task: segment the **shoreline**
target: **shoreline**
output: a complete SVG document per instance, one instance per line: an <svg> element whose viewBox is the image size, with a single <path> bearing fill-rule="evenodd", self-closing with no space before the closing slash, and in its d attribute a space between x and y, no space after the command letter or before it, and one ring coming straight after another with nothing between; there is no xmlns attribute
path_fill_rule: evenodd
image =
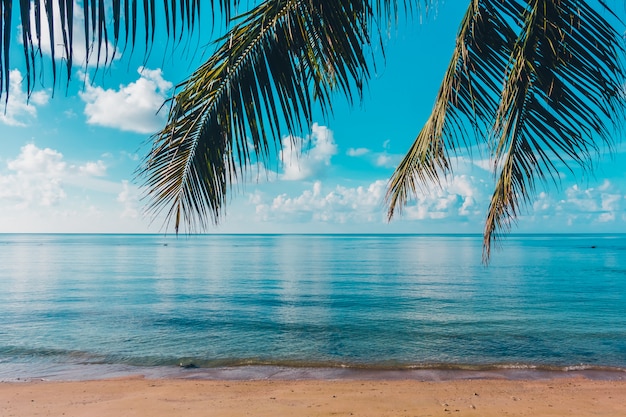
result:
<svg viewBox="0 0 626 417"><path fill-rule="evenodd" d="M3 416L52 415L103 417L123 415L165 417L181 415L196 416L206 415L226 417L244 415L267 416L291 416L295 415L318 416L338 415L343 416L418 416L441 415L470 416L558 416L562 415L593 416L626 416L626 380L595 380L579 377L533 380L471 379L439 381L421 381L409 379L351 380L211 380L189 379L151 379L140 376L128 376L123 378L84 381L0 383L0 412Z"/></svg>
<svg viewBox="0 0 626 417"><path fill-rule="evenodd" d="M317 380L321 381L342 380L410 380L428 382L439 382L463 380L523 380L534 381L578 378L603 381L626 381L626 368L590 366L583 365L566 367L557 367L522 365L460 366L445 365L401 368L336 366L332 367L268 365L247 365L204 368L191 365L183 366L136 366L117 364L79 364L41 363L37 364L9 363L0 363L0 383L23 382L71 382L127 378L139 375L146 379L159 380L204 380L208 381L223 380L239 381L278 380Z"/></svg>

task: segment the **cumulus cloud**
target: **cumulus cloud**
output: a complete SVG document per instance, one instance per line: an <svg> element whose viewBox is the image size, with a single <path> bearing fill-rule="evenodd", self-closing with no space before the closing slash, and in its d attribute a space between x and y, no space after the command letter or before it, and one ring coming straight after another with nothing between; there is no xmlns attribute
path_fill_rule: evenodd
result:
<svg viewBox="0 0 626 417"><path fill-rule="evenodd" d="M386 223L386 217L383 202L387 187L387 180L377 180L368 185L353 187L339 185L326 189L320 181L316 181L312 186L295 196L284 193L269 199L258 193L253 194L248 201L256 207L256 214L261 221L300 222L311 221L341 224L348 223ZM442 219L451 217L465 219L469 217L482 216L484 208L480 203L481 188L485 185L471 177L462 175L454 178L445 188L438 189L427 195L420 195L404 209L402 219L410 220Z"/></svg>
<svg viewBox="0 0 626 417"><path fill-rule="evenodd" d="M56 151L48 148L40 149L31 143L22 148L20 153L16 159L8 161L7 167L11 173L7 175L0 175L0 201L5 200L19 207L27 207L31 205L48 206L54 205L67 196L62 187L62 180L68 166L63 160L63 155Z"/></svg>
<svg viewBox="0 0 626 417"><path fill-rule="evenodd" d="M9 170L15 171L19 174L38 174L49 175L55 177L63 174L67 165L63 160L63 154L49 148L41 149L32 144L28 144L22 148L19 156L15 159L8 162L8 166Z"/></svg>
<svg viewBox="0 0 626 417"><path fill-rule="evenodd" d="M482 215L486 207L483 205L484 201L484 189L486 185L483 181L468 175L456 175L440 187L432 187L428 193L421 193L417 195L413 202L403 209L403 217L411 220L440 219L452 217L477 217Z"/></svg>
<svg viewBox="0 0 626 417"><path fill-rule="evenodd" d="M44 206L45 207L54 206L67 198L65 186L70 185L86 189L108 192L109 186L107 182L93 177L102 177L106 175L106 166L103 161L90 161L77 165L67 163L61 152L48 148L40 148L31 143L22 147L19 154L13 159L9 159L6 164L6 173L0 173L0 201L5 207L20 208Z"/></svg>
<svg viewBox="0 0 626 417"><path fill-rule="evenodd" d="M391 168L395 167L399 162L401 158L400 156L394 155L390 155L386 153L380 153L382 154L378 154L375 160L375 165L380 167Z"/></svg>
<svg viewBox="0 0 626 417"><path fill-rule="evenodd" d="M155 133L162 126L166 117L165 113L156 114L167 96L167 91L172 87L172 83L164 79L160 69L152 70L141 67L137 70L140 76L138 80L127 85L120 85L119 90L105 89L98 86L93 86L88 83L84 92L78 93L85 104L84 112L87 117L87 123L114 128L122 130L145 134Z"/></svg>
<svg viewBox="0 0 626 417"><path fill-rule="evenodd" d="M472 162L474 165L484 170L489 172L493 172L494 170L494 161L490 159L473 159Z"/></svg>
<svg viewBox="0 0 626 417"><path fill-rule="evenodd" d="M596 187L582 188L577 185L574 185L568 188L565 193L566 198L560 202L559 210L566 211L571 213L571 219L582 218L603 223L613 221L618 218L618 214L623 213L626 206L624 203L624 195L609 180L605 180L602 184Z"/></svg>
<svg viewBox="0 0 626 417"><path fill-rule="evenodd" d="M317 123L312 126L312 135L308 138L304 139L296 138L287 138L283 140L283 147L279 155L284 171L281 177L284 180L303 180L321 176L326 168L330 165L331 158L337 153L337 145L335 144L332 131L326 127L317 125Z"/></svg>
<svg viewBox="0 0 626 417"><path fill-rule="evenodd" d="M37 107L47 104L50 96L46 91L37 91L32 93L30 99L27 94L23 89L23 77L19 70L11 70L10 75L9 94L8 101L5 108L0 111L0 122L12 126L26 126L26 123L36 118L37 114ZM7 97L3 94L0 94L0 106L4 108L4 101Z"/></svg>
<svg viewBox="0 0 626 417"><path fill-rule="evenodd" d="M149 228L142 215L139 189L127 181L106 179L106 165L101 161L76 162L70 161L58 150L38 147L34 144L27 144L21 148L18 154L5 160L0 168L0 231L17 233L28 232L147 232Z"/></svg>
<svg viewBox="0 0 626 417"><path fill-rule="evenodd" d="M608 225L613 222L626 221L626 197L620 187L606 179L600 185L589 187L582 187L576 184L566 188L562 193L540 192L533 203L531 217L553 221L559 218L568 226L582 227Z"/></svg>
<svg viewBox="0 0 626 417"><path fill-rule="evenodd" d="M88 162L78 167L79 172L85 175L92 176L101 177L106 175L106 166L104 162L100 160L96 162Z"/></svg>
<svg viewBox="0 0 626 417"><path fill-rule="evenodd" d="M292 197L285 193L274 197L268 202L259 194L254 194L249 200L256 205L256 214L261 221L285 221L289 222L306 221L316 221L336 223L383 221L383 214L380 209L382 198L385 192L386 182L381 180L372 183L368 186L362 186L351 188L338 185L325 192L322 182L316 181L310 188L303 191L300 195Z"/></svg>

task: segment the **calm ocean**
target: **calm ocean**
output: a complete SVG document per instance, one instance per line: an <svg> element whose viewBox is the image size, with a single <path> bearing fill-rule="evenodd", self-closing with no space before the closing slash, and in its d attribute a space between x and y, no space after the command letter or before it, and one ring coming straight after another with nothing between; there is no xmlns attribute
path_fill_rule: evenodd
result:
<svg viewBox="0 0 626 417"><path fill-rule="evenodd" d="M182 237L155 235L11 235L0 235L0 380L37 379L83 379L140 373L152 377L246 378L371 377L414 377L426 379L490 375L523 376L582 373L626 380L626 235L539 235L507 237L487 268L481 264L481 236L371 235L215 235Z"/></svg>

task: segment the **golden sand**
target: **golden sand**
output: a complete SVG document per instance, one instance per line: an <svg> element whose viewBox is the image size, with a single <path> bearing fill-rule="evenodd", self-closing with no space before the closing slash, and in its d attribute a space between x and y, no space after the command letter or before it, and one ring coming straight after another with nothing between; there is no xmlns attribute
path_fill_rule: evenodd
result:
<svg viewBox="0 0 626 417"><path fill-rule="evenodd" d="M145 379L141 377L78 382L48 382L0 383L0 415L4 417L51 416L81 417L166 416L273 416L411 416L535 416L626 416L626 381L608 381L568 378L545 380L457 380L438 382L422 382L414 380L297 380L219 381L171 379Z"/></svg>

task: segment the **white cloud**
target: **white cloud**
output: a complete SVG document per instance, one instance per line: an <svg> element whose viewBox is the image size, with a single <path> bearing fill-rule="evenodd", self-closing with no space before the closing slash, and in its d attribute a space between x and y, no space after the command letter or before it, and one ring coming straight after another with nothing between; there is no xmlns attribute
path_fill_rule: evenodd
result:
<svg viewBox="0 0 626 417"><path fill-rule="evenodd" d="M285 193L268 198L258 192L249 197L249 202L255 206L256 215L261 222L322 222L338 224L355 223L371 223L382 224L386 223L386 212L383 204L387 186L387 180L378 180L364 186L350 187L338 185L326 190L321 181L316 181L311 187L294 196ZM453 179L443 188L433 190L429 195L420 195L404 209L402 219L407 220L417 220L455 218L465 222L468 217L477 218L483 215L484 208L480 203L481 188L484 184L472 177L461 175Z"/></svg>
<svg viewBox="0 0 626 417"><path fill-rule="evenodd" d="M66 164L63 160L63 154L49 148L43 149L39 149L33 144L28 144L21 148L21 152L17 158L8 162L8 166L9 170L15 171L19 174L40 174L55 177L62 175L66 169Z"/></svg>
<svg viewBox="0 0 626 417"><path fill-rule="evenodd" d="M626 208L625 194L614 184L610 181L605 179L599 186L583 188L576 184L565 189L561 195L553 195L547 192L539 193L532 206L533 210L530 216L534 216L544 220L554 221L558 216L564 218L568 226L578 226L587 227L592 224L611 223L619 219Z"/></svg>
<svg viewBox="0 0 626 417"><path fill-rule="evenodd" d="M82 100L86 103L84 112L87 116L87 123L114 128L126 131L148 134L156 132L164 123L166 116L164 112L156 114L166 98L168 90L172 87L172 83L164 79L160 69L152 70L141 67L137 70L140 75L138 80L127 85L120 85L119 90L107 89L91 85L88 81L84 92L79 93Z"/></svg>
<svg viewBox="0 0 626 417"><path fill-rule="evenodd" d="M101 177L106 175L106 170L107 168L104 162L100 160L96 162L88 162L83 165L79 166L79 172L85 175L92 176Z"/></svg>
<svg viewBox="0 0 626 417"><path fill-rule="evenodd" d="M597 190L594 188L581 189L578 185L574 185L565 190L566 199L562 201L562 204L568 206L576 212L594 212L599 210L599 202Z"/></svg>
<svg viewBox="0 0 626 417"><path fill-rule="evenodd" d="M6 98L5 94L0 94L0 122L12 126L26 126L27 122L37 117L37 107L47 104L50 96L46 91L37 91L32 93L29 100L27 93L22 89L23 77L19 70L11 70L10 75L9 94L8 101L5 109L4 102Z"/></svg>
<svg viewBox="0 0 626 417"><path fill-rule="evenodd" d="M439 219L454 217L481 217L486 207L480 203L484 203L483 190L486 185L484 182L472 176L464 175L456 175L440 187L432 187L428 193L421 193L415 198L413 202L403 209L403 217L412 220Z"/></svg>
<svg viewBox="0 0 626 417"><path fill-rule="evenodd" d="M332 131L326 127L318 125L316 122L312 127L312 134L308 139L292 138L285 138L283 141L283 147L280 153L280 158L285 173L280 177L284 180L301 180L317 178L323 175L324 171L330 164L330 160L337 152L337 145L335 144Z"/></svg>
<svg viewBox="0 0 626 417"><path fill-rule="evenodd" d="M386 153L380 153L382 154L378 154L375 161L375 165L381 167L389 168L393 168L398 165L398 164L401 159L401 157L397 155L390 155Z"/></svg>
<svg viewBox="0 0 626 417"><path fill-rule="evenodd" d="M122 190L117 197L117 201L123 205L123 210L121 216L123 218L129 218L134 219L139 218L140 214L139 205L139 191L134 187L131 188L128 181L124 180L122 183Z"/></svg>
<svg viewBox="0 0 626 417"><path fill-rule="evenodd" d="M31 143L22 147L16 158L7 160L5 174L0 173L0 206L5 208L49 206L54 206L67 198L66 185L72 186L85 190L94 190L99 192L110 193L112 189L110 181L92 178L106 176L106 166L103 161L99 160L95 162L89 161L78 165L68 164L61 152L48 148L40 148Z"/></svg>
<svg viewBox="0 0 626 417"><path fill-rule="evenodd" d="M0 167L0 231L20 233L25 232L98 232L149 232L149 224L141 215L141 205L138 188L125 181L112 181L102 177L106 174L106 166L102 161L90 162L70 163L61 152L48 148L40 148L33 144L26 144L15 157L7 159L4 165Z"/></svg>
<svg viewBox="0 0 626 417"><path fill-rule="evenodd" d="M63 155L49 148L40 149L31 143L21 148L21 152L16 159L8 161L7 167L12 173L8 175L0 175L0 201L4 200L17 207L27 207L32 205L47 206L54 205L67 196L62 187L62 178L65 173L67 166L63 159Z"/></svg>
<svg viewBox="0 0 626 417"><path fill-rule="evenodd" d="M349 148L347 152L345 153L349 156L354 157L362 156L369 153L370 151L369 149L365 148Z"/></svg>
<svg viewBox="0 0 626 417"><path fill-rule="evenodd" d="M590 219L603 223L613 221L617 218L617 214L626 208L623 192L617 189L610 181L605 179L601 186L582 189L575 185L566 190L566 200L563 202L564 210L571 211Z"/></svg>
<svg viewBox="0 0 626 417"><path fill-rule="evenodd" d="M384 221L381 205L386 185L386 181L379 180L367 186L362 186L351 188L338 185L329 191L325 191L321 181L316 181L310 188L303 191L299 196L291 197L286 194L281 194L268 201L261 195L257 193L250 197L250 202L256 205L256 214L260 221L302 222L308 221L337 223L341 224L351 222L380 222Z"/></svg>
<svg viewBox="0 0 626 417"><path fill-rule="evenodd" d="M387 153L390 146L390 141L386 139L382 145L384 151L380 152L374 152L367 148L349 148L346 153L349 157L365 157L363 158L375 166L385 168L395 168L403 158L403 155Z"/></svg>
<svg viewBox="0 0 626 417"><path fill-rule="evenodd" d="M490 159L471 159L472 163L476 166L484 170L489 172L493 172L494 170L494 161Z"/></svg>

